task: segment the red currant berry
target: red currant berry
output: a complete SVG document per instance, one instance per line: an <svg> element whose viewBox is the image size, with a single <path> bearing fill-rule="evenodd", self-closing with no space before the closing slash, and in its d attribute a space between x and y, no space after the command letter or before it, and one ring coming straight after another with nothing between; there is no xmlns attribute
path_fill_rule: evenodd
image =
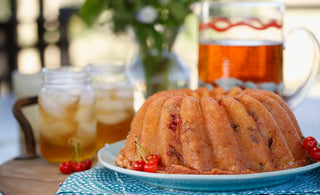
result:
<svg viewBox="0 0 320 195"><path fill-rule="evenodd" d="M68 162L63 162L59 164L59 169L61 173L66 174L71 174L73 170L72 167L72 165Z"/></svg>
<svg viewBox="0 0 320 195"><path fill-rule="evenodd" d="M134 161L132 164L133 170L139 171L143 171L144 169L145 164L146 164L144 160L137 160L139 161Z"/></svg>
<svg viewBox="0 0 320 195"><path fill-rule="evenodd" d="M160 161L158 156L153 154L151 154L150 157L147 157L147 161L153 160L155 163L159 164Z"/></svg>
<svg viewBox="0 0 320 195"><path fill-rule="evenodd" d="M74 172L80 172L85 170L85 164L82 162L74 162L72 168Z"/></svg>
<svg viewBox="0 0 320 195"><path fill-rule="evenodd" d="M306 137L303 142L303 146L306 150L310 150L316 147L317 147L317 141L314 137L310 136L308 137Z"/></svg>
<svg viewBox="0 0 320 195"><path fill-rule="evenodd" d="M154 161L153 160L149 160L144 166L144 171L146 172L150 172L154 173L157 172L158 168L158 164Z"/></svg>
<svg viewBox="0 0 320 195"><path fill-rule="evenodd" d="M319 161L320 159L320 148L316 147L315 147L313 148L309 151L309 153L311 158L317 161Z"/></svg>
<svg viewBox="0 0 320 195"><path fill-rule="evenodd" d="M92 161L89 159L87 159L84 161L83 162L85 166L85 170L86 170L90 169L92 165Z"/></svg>

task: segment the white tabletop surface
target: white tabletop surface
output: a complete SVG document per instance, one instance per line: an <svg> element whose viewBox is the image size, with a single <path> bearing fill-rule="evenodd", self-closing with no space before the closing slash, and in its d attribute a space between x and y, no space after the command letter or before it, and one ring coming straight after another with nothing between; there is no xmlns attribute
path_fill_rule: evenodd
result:
<svg viewBox="0 0 320 195"><path fill-rule="evenodd" d="M5 162L19 155L20 151L18 125L11 111L12 106L14 103L14 96L11 94L0 98L0 165ZM312 88L311 92L308 98L301 103L294 111L294 113L302 130L304 135L307 136L311 135L320 141L320 84L319 84Z"/></svg>

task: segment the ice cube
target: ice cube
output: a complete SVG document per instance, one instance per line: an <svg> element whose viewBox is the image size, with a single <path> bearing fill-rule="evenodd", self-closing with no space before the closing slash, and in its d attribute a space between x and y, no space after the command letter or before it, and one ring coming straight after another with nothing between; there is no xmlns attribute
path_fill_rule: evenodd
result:
<svg viewBox="0 0 320 195"><path fill-rule="evenodd" d="M121 122L130 116L127 112L123 111L117 111L119 112L114 112L110 113L110 112L102 114L101 113L97 113L97 121L101 122L105 124L110 125L116 124Z"/></svg>
<svg viewBox="0 0 320 195"><path fill-rule="evenodd" d="M116 97L125 98L133 98L133 88L131 87L132 88L126 87L128 88L123 88L116 91Z"/></svg>
<svg viewBox="0 0 320 195"><path fill-rule="evenodd" d="M94 87L95 96L97 97L101 97L110 98L111 94L111 93L110 89L106 89L101 87Z"/></svg>
<svg viewBox="0 0 320 195"><path fill-rule="evenodd" d="M61 116L62 112L63 113L67 106L74 105L76 105L79 98L78 97L66 94L64 94L60 91L56 91L56 93L42 93L39 98L40 98L40 103L45 111L51 115L57 117Z"/></svg>
<svg viewBox="0 0 320 195"><path fill-rule="evenodd" d="M276 83L272 82L264 82L266 83L262 83L259 85L261 88L261 89L270 91L275 92L276 92L277 88L278 87Z"/></svg>
<svg viewBox="0 0 320 195"><path fill-rule="evenodd" d="M79 102L79 98L81 97L75 95L69 94L60 94L57 99L58 99L58 102L55 103L67 106L71 105L75 105Z"/></svg>
<svg viewBox="0 0 320 195"><path fill-rule="evenodd" d="M68 144L68 140L71 136L75 134L77 129L76 130L76 125L74 122L70 121L59 121L52 123L46 123L46 121L45 120L41 120L40 125L40 131L41 137L44 137L45 139L46 140L53 145L57 145L59 146L66 145Z"/></svg>
<svg viewBox="0 0 320 195"><path fill-rule="evenodd" d="M40 99L39 102L44 110L48 113L53 116L58 117L63 113L64 109L64 105L57 105L56 102L58 101L57 98L58 97L42 94L41 94L39 98Z"/></svg>
<svg viewBox="0 0 320 195"><path fill-rule="evenodd" d="M83 105L84 104L89 105L94 103L95 99L95 97L93 91L85 91L82 95L81 93L80 100L79 104Z"/></svg>
<svg viewBox="0 0 320 195"><path fill-rule="evenodd" d="M131 109L133 109L133 101L134 100L130 99L124 101L124 99L106 99L97 101L96 102L96 109L100 110L109 111L121 111Z"/></svg>
<svg viewBox="0 0 320 195"><path fill-rule="evenodd" d="M79 105L76 113L75 114L75 120L79 122L92 121L96 120L95 119L95 114L94 105Z"/></svg>
<svg viewBox="0 0 320 195"><path fill-rule="evenodd" d="M82 86L80 87L81 86L77 86L72 88L67 88L65 92L68 92L66 93L72 96L76 96L76 97L81 95L82 94L84 90Z"/></svg>
<svg viewBox="0 0 320 195"><path fill-rule="evenodd" d="M258 89L258 85L257 87L256 83L249 81L247 82L245 82L244 85L245 88L249 88Z"/></svg>
<svg viewBox="0 0 320 195"><path fill-rule="evenodd" d="M94 134L96 133L96 121L91 121L93 122L82 122L78 124L78 128L77 135L84 135L82 136Z"/></svg>
<svg viewBox="0 0 320 195"><path fill-rule="evenodd" d="M68 140L74 144L80 144L81 147L85 148L86 146L94 144L96 141L96 121L92 122L78 123L78 129L77 134Z"/></svg>

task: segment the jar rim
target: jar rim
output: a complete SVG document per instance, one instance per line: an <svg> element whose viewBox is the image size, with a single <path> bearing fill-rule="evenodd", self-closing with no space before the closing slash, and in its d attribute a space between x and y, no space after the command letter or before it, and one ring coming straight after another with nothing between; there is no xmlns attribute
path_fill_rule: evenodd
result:
<svg viewBox="0 0 320 195"><path fill-rule="evenodd" d="M43 68L42 71L42 78L43 82L47 84L60 85L66 85L84 83L88 82L88 75L86 71L83 68L74 66L60 66L62 67L54 68Z"/></svg>
<svg viewBox="0 0 320 195"><path fill-rule="evenodd" d="M71 75L79 75L86 76L86 73L83 68L75 66L60 66L62 67L54 68L43 68L42 71L43 75L47 76L51 76L53 75L59 77L63 77Z"/></svg>

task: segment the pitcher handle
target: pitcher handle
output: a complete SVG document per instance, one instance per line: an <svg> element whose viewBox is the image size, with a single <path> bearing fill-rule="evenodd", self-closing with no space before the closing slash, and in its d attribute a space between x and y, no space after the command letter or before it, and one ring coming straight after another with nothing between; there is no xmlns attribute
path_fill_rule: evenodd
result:
<svg viewBox="0 0 320 195"><path fill-rule="evenodd" d="M29 122L25 116L22 111L23 106L27 106L38 103L38 99L37 95L32 97L25 98L21 99L18 99L13 106L12 111L22 130L25 138L26 154L19 154L21 155L15 158L16 159L21 160L34 158L38 157L36 153L36 145L33 130Z"/></svg>
<svg viewBox="0 0 320 195"><path fill-rule="evenodd" d="M284 96L283 99L287 102L289 106L293 109L299 104L307 97L308 93L313 85L317 80L319 78L320 72L320 45L318 41L313 33L306 29L302 28L298 27L300 28L295 28L289 33L291 34L296 33L294 32L300 31L304 32L312 42L315 49L314 50L314 57L311 70L305 81L299 87L293 94L288 96Z"/></svg>

